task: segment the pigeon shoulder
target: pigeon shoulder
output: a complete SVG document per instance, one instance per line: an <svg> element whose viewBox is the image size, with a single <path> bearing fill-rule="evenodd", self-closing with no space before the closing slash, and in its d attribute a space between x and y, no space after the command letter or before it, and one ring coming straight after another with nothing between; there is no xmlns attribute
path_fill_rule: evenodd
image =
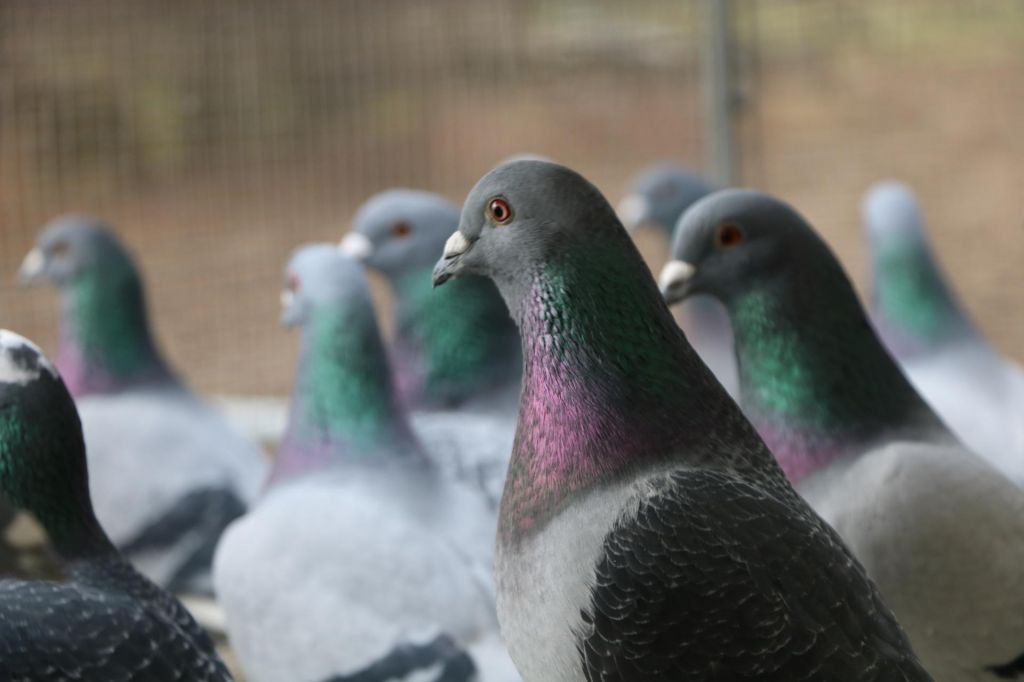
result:
<svg viewBox="0 0 1024 682"><path fill-rule="evenodd" d="M223 665L200 646L182 622L127 595L74 582L62 583L5 581L0 584L0 677L7 679L57 680L72 679L88 682L105 682L122 678L130 668L134 679L170 682L185 678L199 682L223 682L231 679Z"/></svg>
<svg viewBox="0 0 1024 682"><path fill-rule="evenodd" d="M1005 664L1024 653L1024 576L1019 569L1024 561L1024 492L982 459L959 446L893 442L862 455L834 481L831 496L820 490L799 489L858 554L906 630L915 634L914 648L934 674ZM850 495L835 494L843 489L857 492ZM983 622L976 622L979 614L987 614Z"/></svg>
<svg viewBox="0 0 1024 682"><path fill-rule="evenodd" d="M214 561L214 585L228 615L228 630L242 660L255 671L256 680L324 679L368 666L404 638L438 630L464 641L483 631L496 629L485 571L473 564L453 541L432 532L419 518L392 507L372 484L320 475L283 483L225 532ZM309 633L330 631L337 636L311 641ZM295 651L308 651L308 655L296 658Z"/></svg>
<svg viewBox="0 0 1024 682"><path fill-rule="evenodd" d="M771 492L734 473L692 468L653 471L634 480L591 493L568 506L543 530L506 554L499 545L499 613L513 657L537 668L523 671L524 679L603 680L664 679L650 674L657 670L668 679L729 679L756 674L768 679L795 679L815 675L843 680L929 679L907 652L904 635L860 567L843 546L837 535L793 495ZM548 594L524 589L516 580L553 587ZM580 565L595 567L589 577L578 579ZM741 609L744 628L733 628L737 608ZM517 600L503 603L502 595L518 594ZM529 655L514 650L532 644ZM541 574L552 571L564 573L561 577Z"/></svg>
<svg viewBox="0 0 1024 682"><path fill-rule="evenodd" d="M904 635L864 573L833 532L794 497L771 492L727 472L685 468L660 477L648 498L640 501L634 514L620 520L604 541L584 627L585 637L581 654L592 679L629 680L658 669L670 679L722 679L755 676L765 679L802 679L810 676L849 680L929 679L909 652ZM633 626L640 621L649 625L642 633ZM740 617L743 629L727 625ZM663 618L665 611L679 613L678 618Z"/></svg>

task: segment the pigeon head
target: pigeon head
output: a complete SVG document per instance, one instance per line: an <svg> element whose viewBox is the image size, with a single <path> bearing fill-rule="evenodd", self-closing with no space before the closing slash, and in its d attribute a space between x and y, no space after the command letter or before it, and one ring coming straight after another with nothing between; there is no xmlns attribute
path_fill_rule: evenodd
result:
<svg viewBox="0 0 1024 682"><path fill-rule="evenodd" d="M350 232L341 242L339 247L343 252L391 278L432 265L439 250L458 223L459 212L456 206L442 196L423 191L397 189L383 192L371 197L357 212Z"/></svg>
<svg viewBox="0 0 1024 682"><path fill-rule="evenodd" d="M502 503L501 525L505 538L531 532L545 523L557 501L609 482L629 470L652 465L687 452L698 458L703 454L682 444L693 434L725 427L745 431L758 443L734 405L690 347L663 302L641 256L610 205L591 183L567 167L536 161L522 161L501 165L482 178L468 195L458 230L450 237L433 273L437 286L468 273L493 278L520 327L524 360L524 376L513 459ZM764 453L737 452L737 459L752 456L743 466L760 470L761 464L752 462ZM765 457L764 474L771 478L770 458Z"/></svg>
<svg viewBox="0 0 1024 682"><path fill-rule="evenodd" d="M272 482L325 468L339 461L349 461L381 455L422 455L392 388L391 375L375 315L363 266L340 252L333 243L301 246L292 255L285 269L285 287L281 297L283 323L301 329L300 355L287 428L271 477Z"/></svg>
<svg viewBox="0 0 1024 682"><path fill-rule="evenodd" d="M73 401L56 369L34 343L13 332L0 329L0 490L14 505L34 514L44 527L60 553L67 557L90 546L109 546L93 515L88 489L84 442L80 423Z"/></svg>
<svg viewBox="0 0 1024 682"><path fill-rule="evenodd" d="M114 392L133 386L176 381L159 353L150 331L143 285L130 255L109 228L94 219L67 216L56 219L43 227L32 250L25 256L18 278L24 285L47 280L61 292L61 317L60 346L56 363L73 395Z"/></svg>
<svg viewBox="0 0 1024 682"><path fill-rule="evenodd" d="M893 181L883 181L869 188L862 202L862 216L869 244L872 270L872 300L873 314L879 329L889 347L899 355L907 354L976 336L974 327L949 286L929 245L922 214L914 193L907 185Z"/></svg>
<svg viewBox="0 0 1024 682"><path fill-rule="evenodd" d="M898 434L921 439L947 434L930 409L921 400L877 338L841 265L814 229L789 205L769 195L747 190L722 190L696 203L681 219L674 241L671 260L662 271L659 285L666 300L672 303L701 292L720 298L730 313L740 377L742 406L794 483L839 456L863 450L867 443Z"/></svg>
<svg viewBox="0 0 1024 682"><path fill-rule="evenodd" d="M462 275L482 275L492 279L503 294L514 318L528 286L540 268L572 252L584 253L598 245L619 242L626 246L628 239L609 204L595 187L570 169L553 163L524 159L498 166L480 180L467 197L458 228L445 243L442 255L432 274L435 287Z"/></svg>
<svg viewBox="0 0 1024 682"><path fill-rule="evenodd" d="M375 325L369 288L364 271L358 262L343 254L330 244L311 244L299 248L294 251L286 267L281 298L282 311L281 320L285 327L301 327L314 321L318 315L328 315L335 311L357 309L369 314L364 323Z"/></svg>
<svg viewBox="0 0 1024 682"><path fill-rule="evenodd" d="M730 189L717 192L697 202L680 218L673 242L670 259L659 276L659 286L667 302L672 305L694 294L708 294L726 302L736 295L769 282L774 278L787 276L797 263L815 263L814 255L794 260L792 251L814 251L827 255L827 248L799 215L788 205L767 195L749 190Z"/></svg>
<svg viewBox="0 0 1024 682"><path fill-rule="evenodd" d="M95 218L71 215L56 218L42 228L34 247L25 257L18 274L19 280L23 285L47 281L61 288L73 286L80 279L99 268L132 269L131 257L106 225Z"/></svg>
<svg viewBox="0 0 1024 682"><path fill-rule="evenodd" d="M895 181L880 181L869 188L862 201L862 211L865 227L872 242L881 245L890 241L924 241L925 237L921 212L918 202L911 188L903 183Z"/></svg>
<svg viewBox="0 0 1024 682"><path fill-rule="evenodd" d="M661 228L670 238L679 218L691 204L714 190L710 183L692 171L677 165L667 163L652 167L640 173L634 180L628 195L621 200L617 208L620 219L628 230L633 231L646 224L653 224Z"/></svg>

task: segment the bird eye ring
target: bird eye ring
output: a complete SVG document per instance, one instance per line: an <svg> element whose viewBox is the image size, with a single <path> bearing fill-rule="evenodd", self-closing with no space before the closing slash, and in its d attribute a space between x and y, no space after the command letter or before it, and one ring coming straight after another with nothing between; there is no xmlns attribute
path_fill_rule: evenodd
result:
<svg viewBox="0 0 1024 682"><path fill-rule="evenodd" d="M715 231L714 240L717 247L724 248L731 248L740 244L746 239L743 230L737 225L733 223L725 223L718 226Z"/></svg>
<svg viewBox="0 0 1024 682"><path fill-rule="evenodd" d="M411 227L408 223L403 221L396 224L392 227L391 231L394 236L399 237L406 237L410 235L412 231Z"/></svg>
<svg viewBox="0 0 1024 682"><path fill-rule="evenodd" d="M488 203L487 212L489 218L496 224L501 225L505 225L511 222L513 216L511 208L509 204L505 199L499 198L494 198Z"/></svg>

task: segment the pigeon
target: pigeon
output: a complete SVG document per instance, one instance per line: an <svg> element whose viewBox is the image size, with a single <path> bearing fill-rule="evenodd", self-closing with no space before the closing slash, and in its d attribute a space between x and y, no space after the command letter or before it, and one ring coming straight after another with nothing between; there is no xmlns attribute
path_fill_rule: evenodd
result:
<svg viewBox="0 0 1024 682"><path fill-rule="evenodd" d="M518 402L522 362L517 329L493 283L483 278L468 278L440 291L432 290L429 274L437 254L458 223L460 209L440 195L414 190L389 190L373 196L357 211L351 232L342 240L340 249L388 278L394 297L394 338L391 355L398 388L406 404L414 408L413 425L431 451L448 453L450 466L464 481L476 483L498 505L515 430L515 410Z"/></svg>
<svg viewBox="0 0 1024 682"><path fill-rule="evenodd" d="M399 393L406 404L416 408L478 407L493 404L513 410L518 395L521 366L518 333L495 287L483 278L470 278L441 293L431 289L430 274L436 255L458 223L459 209L443 197L424 191L396 189L375 194L357 211L351 232L341 241L340 250L387 277L394 296L394 335L392 356Z"/></svg>
<svg viewBox="0 0 1024 682"><path fill-rule="evenodd" d="M889 181L876 184L866 194L862 208L873 268L871 317L882 340L901 365L914 386L964 442L1018 484L1024 487L1024 369L998 354L973 323L947 281L929 245L921 212L912 190L901 183Z"/></svg>
<svg viewBox="0 0 1024 682"><path fill-rule="evenodd" d="M677 221L690 205L714 191L716 187L696 172L672 163L662 163L647 168L634 178L630 192L619 203L617 209L620 218L627 229L632 231L645 224L652 224L663 231L667 239L671 240Z"/></svg>
<svg viewBox="0 0 1024 682"><path fill-rule="evenodd" d="M444 477L423 450L392 387L390 372L363 269L331 244L311 244L295 250L286 269L282 322L301 329L300 356L287 429L270 477L270 486L251 511L228 528L215 555L215 591L226 615L229 637L250 682L411 679L461 682L501 662L494 643L498 637L490 570L496 521L479 494Z"/></svg>
<svg viewBox="0 0 1024 682"><path fill-rule="evenodd" d="M731 312L741 382L741 406L796 487L818 513L838 531L874 581L904 627L925 668L938 680L993 680L1024 675L1024 491L962 445L915 390L875 334L847 276L827 245L794 209L774 197L748 190L726 190L707 197L688 210L674 241L673 258L661 276L661 288L670 303L696 292L718 296Z"/></svg>
<svg viewBox="0 0 1024 682"><path fill-rule="evenodd" d="M94 514L89 494L85 447L75 405L56 368L32 342L8 330L0 331L0 491L13 504L34 516L46 530L67 574L64 582L0 579L0 678L7 680L77 680L82 682L139 681L226 681L232 679L209 639L177 600L134 570L116 550Z"/></svg>
<svg viewBox="0 0 1024 682"><path fill-rule="evenodd" d="M670 244L678 220L691 204L717 189L711 183L694 171L672 163L662 163L645 169L633 181L631 191L620 202L617 209L620 219L630 232L635 232L644 225L652 225L661 231ZM728 392L734 397L738 395L738 381L728 317L720 304L710 297L695 297L679 308L678 321L686 333L688 340Z"/></svg>
<svg viewBox="0 0 1024 682"><path fill-rule="evenodd" d="M230 429L224 420L183 384L160 353L149 326L142 282L130 255L109 228L93 218L66 215L45 225L20 269L21 282L47 281L59 288L61 301L60 340L56 363L76 401L85 432L90 470L89 483L98 518L116 545L150 579L173 592L210 593L210 566L217 539L229 522L241 515L264 483L267 471L266 458L255 446Z"/></svg>
<svg viewBox="0 0 1024 682"><path fill-rule="evenodd" d="M499 166L483 177L467 196L458 229L451 235L432 274L436 286L467 273L492 277L520 328L524 355L524 375L517 434L499 516L496 564L498 618L509 650L525 682L741 679L927 680L902 630L869 579L835 533L796 494L754 430L689 345L664 303L638 251L601 193L573 170L554 164L526 161Z"/></svg>

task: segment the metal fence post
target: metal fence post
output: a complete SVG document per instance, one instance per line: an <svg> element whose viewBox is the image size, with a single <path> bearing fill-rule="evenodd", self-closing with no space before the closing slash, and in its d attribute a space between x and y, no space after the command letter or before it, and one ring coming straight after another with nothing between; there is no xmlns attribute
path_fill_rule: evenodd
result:
<svg viewBox="0 0 1024 682"><path fill-rule="evenodd" d="M714 178L723 185L734 185L738 178L736 173L734 74L731 51L733 42L731 0L701 0L703 7L703 42L702 59L703 65L702 86L705 103L705 120L708 157Z"/></svg>

